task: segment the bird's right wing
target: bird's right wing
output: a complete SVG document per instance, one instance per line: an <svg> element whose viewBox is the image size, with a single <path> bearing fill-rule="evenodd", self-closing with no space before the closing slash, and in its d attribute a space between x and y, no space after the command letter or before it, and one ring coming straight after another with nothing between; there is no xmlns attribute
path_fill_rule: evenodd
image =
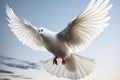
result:
<svg viewBox="0 0 120 80"><path fill-rule="evenodd" d="M31 23L26 20L23 21L18 18L15 14L11 8L10 9L8 5L6 8L6 13L8 17L8 20L9 24L8 24L13 32L19 40L20 41L24 44L35 50L36 50L46 51L46 47L45 49L44 44L41 37L38 35L37 34L37 30Z"/></svg>

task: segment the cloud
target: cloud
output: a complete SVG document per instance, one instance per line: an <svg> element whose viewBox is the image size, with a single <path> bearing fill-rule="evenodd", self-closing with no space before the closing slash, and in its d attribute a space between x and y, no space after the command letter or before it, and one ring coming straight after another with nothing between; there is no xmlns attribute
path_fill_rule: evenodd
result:
<svg viewBox="0 0 120 80"><path fill-rule="evenodd" d="M4 70L0 69L0 73L2 73L13 74L15 72Z"/></svg>
<svg viewBox="0 0 120 80"><path fill-rule="evenodd" d="M27 77L23 75L4 75L0 75L1 76L0 79L1 80L9 80L13 79L18 80L16 79L22 80L22 79L26 80L30 79L31 80L33 79L31 78L27 76Z"/></svg>
<svg viewBox="0 0 120 80"><path fill-rule="evenodd" d="M8 78L0 78L0 80L11 80Z"/></svg>
<svg viewBox="0 0 120 80"><path fill-rule="evenodd" d="M5 65L9 67L17 68L22 69L26 69L24 70L29 69L40 69L40 65L37 64L32 62L21 60L15 58L7 57L0 55L0 64Z"/></svg>
<svg viewBox="0 0 120 80"><path fill-rule="evenodd" d="M27 79L32 79L32 78L24 76L25 75L9 75L10 77L15 78Z"/></svg>
<svg viewBox="0 0 120 80"><path fill-rule="evenodd" d="M27 80L28 79L32 79L32 78L25 75L17 75L15 71L15 69L19 69L24 70L33 69L40 70L40 65L39 65L36 63L27 61L14 58L10 57L5 57L7 56L0 55L0 66L4 66L2 65L9 67L8 69L7 69L0 67L0 73L3 74L3 78L0 77L0 80L11 80L11 77L13 79L14 78L22 80L22 79ZM7 70L10 68L15 68L13 69L14 71Z"/></svg>

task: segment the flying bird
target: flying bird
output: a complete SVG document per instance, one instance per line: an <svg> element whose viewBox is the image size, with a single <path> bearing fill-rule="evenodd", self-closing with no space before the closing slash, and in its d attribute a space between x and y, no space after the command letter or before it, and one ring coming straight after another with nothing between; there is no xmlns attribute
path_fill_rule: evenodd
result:
<svg viewBox="0 0 120 80"><path fill-rule="evenodd" d="M70 79L75 80L83 78L91 73L95 67L95 63L94 59L88 58L75 54L76 53L72 50L83 51L84 51L99 34L104 31L104 27L105 29L108 25L108 21L110 20L110 16L108 16L108 13L109 11L112 7L112 5L109 0L91 0L87 7L77 16L68 22L67 26L62 31L58 32L54 32L47 29L43 27L37 28L31 24L31 23L24 19L22 20L17 17L13 11L8 5L6 8L6 13L8 17L8 24L11 29L18 39L20 41L24 44L31 48L35 50L46 51L47 51L51 52L54 56L54 58L48 60L42 61L41 62L43 66L46 70L47 71L53 75L56 75L57 77L61 77Z"/></svg>

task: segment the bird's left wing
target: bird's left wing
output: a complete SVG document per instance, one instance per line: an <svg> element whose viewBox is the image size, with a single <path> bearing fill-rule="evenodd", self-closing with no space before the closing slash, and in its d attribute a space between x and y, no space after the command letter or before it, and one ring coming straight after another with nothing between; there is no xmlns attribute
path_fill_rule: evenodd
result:
<svg viewBox="0 0 120 80"><path fill-rule="evenodd" d="M38 35L37 36L37 31L36 27L34 27L31 23L26 20L23 21L18 18L15 14L11 8L10 9L8 5L6 8L6 12L8 17L8 20L9 24L8 24L13 32L19 40L20 41L24 44L35 50L47 51L46 50L44 46L44 44L41 37Z"/></svg>
<svg viewBox="0 0 120 80"><path fill-rule="evenodd" d="M91 0L91 1L84 11L78 16L72 19L64 30L58 33L57 37L64 42L73 49L79 50L80 51L84 51L88 46L96 37L97 36L101 33L108 24L107 22L109 21L110 17L108 16L107 15L112 6L112 4L109 4L109 0Z"/></svg>

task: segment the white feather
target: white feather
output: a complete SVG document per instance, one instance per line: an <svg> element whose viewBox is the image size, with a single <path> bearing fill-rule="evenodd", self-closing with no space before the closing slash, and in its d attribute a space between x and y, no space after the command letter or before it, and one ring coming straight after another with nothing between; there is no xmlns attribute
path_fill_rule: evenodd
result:
<svg viewBox="0 0 120 80"><path fill-rule="evenodd" d="M93 59L88 58L72 54L71 53L70 59L66 61L68 62L64 65L61 64L61 59L59 59L61 58L57 59L58 63L58 65L53 65L52 63L53 59L50 59L45 61L41 61L42 65L47 71L48 72L53 75L57 75L55 76L60 77L71 79L75 79L75 80L83 78L91 73L95 67L95 63Z"/></svg>
<svg viewBox="0 0 120 80"><path fill-rule="evenodd" d="M108 24L108 22L110 19L111 18L107 16L109 10L111 9L112 5L113 4L109 4L109 0L91 0L91 2L89 4L81 14L70 21L67 27L62 31L58 33L58 38L67 43L69 47L72 47L70 48L78 50L80 51L84 51L91 43L104 29Z"/></svg>
<svg viewBox="0 0 120 80"><path fill-rule="evenodd" d="M8 19L9 24L8 24L13 32L20 41L24 44L28 46L33 49L38 50L45 51L46 50L44 46L43 42L40 36L39 37L35 34L37 34L37 30L31 23L24 19L23 21L18 18L15 14L11 8L10 9L8 5L6 8L6 12L8 17L7 21Z"/></svg>

